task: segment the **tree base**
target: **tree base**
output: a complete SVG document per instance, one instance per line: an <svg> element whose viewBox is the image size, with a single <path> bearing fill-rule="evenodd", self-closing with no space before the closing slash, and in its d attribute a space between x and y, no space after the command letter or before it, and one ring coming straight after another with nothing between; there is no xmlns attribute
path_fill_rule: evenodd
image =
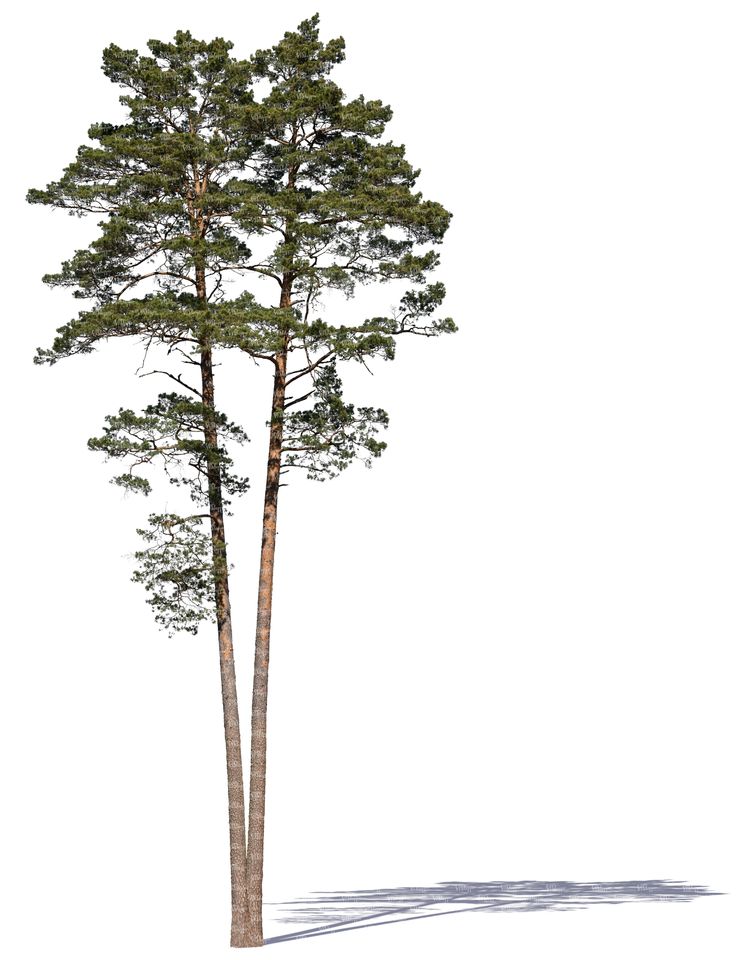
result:
<svg viewBox="0 0 736 960"><path fill-rule="evenodd" d="M230 948L237 948L260 947L264 945L263 937L256 934L249 933L248 931L239 931L231 933Z"/></svg>

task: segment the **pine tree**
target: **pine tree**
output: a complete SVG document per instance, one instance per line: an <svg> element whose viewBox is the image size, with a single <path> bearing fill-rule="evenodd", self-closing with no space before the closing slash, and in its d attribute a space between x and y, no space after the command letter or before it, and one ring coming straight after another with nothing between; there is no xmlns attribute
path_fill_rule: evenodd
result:
<svg viewBox="0 0 736 960"><path fill-rule="evenodd" d="M356 406L343 398L339 364L394 358L398 335L436 336L456 329L451 319L433 317L445 294L442 283L427 283L451 215L415 190L418 173L404 157L404 148L382 138L392 111L378 100L348 99L328 75L345 57L342 38L320 42L317 15L247 62L232 61L225 41L203 44L180 32L172 45L150 41L151 58L110 46L103 55L106 75L132 91L121 98L131 114L127 125L95 124L89 134L99 147L83 147L60 181L29 195L29 201L106 215L100 238L47 279L95 302L62 328L50 350L39 351L39 363L93 350L101 340L129 335L164 344L200 367L201 381L202 464L206 465L228 758L233 906L232 946L261 946L268 670L278 499L284 470L302 469L316 481L338 475L356 458L368 464L386 448L379 436L389 419L382 409ZM237 715L224 532L223 489L226 461L217 440L224 426L214 405L213 349L229 347L273 365L273 377L258 595L252 705L248 835L245 843L241 796L232 764ZM151 595L163 619L178 608L183 628L203 613L198 604L209 581L194 517L152 515L138 576L163 592ZM163 439L180 396L163 395L140 416L122 409L92 445L110 455L147 459L151 448L135 448L142 427ZM409 285L388 316L372 317L352 326L331 324L315 314L329 290L351 298L360 284L393 282ZM227 277L265 276L278 286L275 304L262 307L247 290L228 300L224 294ZM271 248L258 262L252 258L246 241L253 236ZM269 92L256 103L250 87L252 79L265 82ZM130 472L118 482L136 488L146 483Z"/></svg>
<svg viewBox="0 0 736 960"><path fill-rule="evenodd" d="M180 477L207 512L209 535L198 525L203 516L152 515L135 577L146 586L158 620L165 626L193 630L213 605L218 634L227 762L232 904L231 945L242 946L245 940L245 816L240 734L233 650L225 524L226 493L242 492L245 483L232 474L221 437L240 440L242 432L223 418L215 406L212 316L223 299L224 278L248 261L250 254L231 215L243 202L228 186L249 155L248 118L252 107L251 66L228 55L232 45L219 38L206 44L179 30L173 43L149 42L150 57L111 44L103 53L104 74L127 91L120 99L128 114L123 124L96 123L89 129L90 144L83 145L60 179L43 190L30 190L28 200L80 214L102 214L100 235L44 281L52 285L71 288L76 296L92 304L59 330L52 348L38 351L37 362L46 363L93 350L101 340L135 335L148 345L159 343L199 372L199 387L186 384L181 373L163 372L196 396L163 395L141 415L122 409L108 421L104 436L90 441L90 446L117 458L128 457L133 468L159 458L170 468L184 458L191 472ZM133 470L117 478L120 485L147 492L149 481Z"/></svg>
<svg viewBox="0 0 736 960"><path fill-rule="evenodd" d="M378 100L348 99L328 75L345 57L342 38L320 42L316 15L269 50L258 51L252 58L253 74L270 88L251 116L251 175L232 187L243 193L242 213L236 216L246 232L273 239L269 254L246 268L275 282L278 296L271 312L235 301L221 317L215 337L274 365L257 612L251 734L250 796L246 870L248 946L262 944L262 885L265 802L268 669L278 500L283 468L303 468L313 480L336 475L356 458L369 463L386 447L376 436L387 423L386 411L345 403L337 365L342 362L395 357L396 337L404 333L432 337L455 330L452 320L431 317L445 295L442 283L427 283L427 276L439 261L437 250L451 219L442 205L425 199L414 189L418 173L405 159L403 147L382 139L392 111ZM325 291L337 291L350 298L360 284L393 281L411 284L389 316L371 318L354 326L332 325L314 314Z"/></svg>

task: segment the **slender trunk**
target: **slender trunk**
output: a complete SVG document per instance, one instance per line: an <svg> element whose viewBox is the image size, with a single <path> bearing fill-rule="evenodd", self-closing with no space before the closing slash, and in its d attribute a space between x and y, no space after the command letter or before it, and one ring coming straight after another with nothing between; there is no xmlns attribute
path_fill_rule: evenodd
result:
<svg viewBox="0 0 736 960"><path fill-rule="evenodd" d="M218 441L215 414L213 365L211 347L202 343L200 364L201 368L204 436L207 455L207 472L214 574L215 596L226 751L231 875L231 947L245 946L246 932L246 848L244 790L239 717L233 649L227 556L220 466L218 456ZM204 277L198 275L198 292L204 300Z"/></svg>
<svg viewBox="0 0 736 960"><path fill-rule="evenodd" d="M262 913L262 896L265 808L268 674L275 549L277 529L277 511L282 459L282 446L288 348L288 323L283 329L283 344L273 357L275 365L264 505L257 610L252 702L248 832L246 866L247 906L246 925L248 946L263 946ZM291 306L291 295L294 273L289 269L282 276L279 307L287 311ZM288 167L287 190L295 190L298 165ZM293 240L291 216L287 214L284 241L287 245ZM295 146L298 133L294 124L292 142Z"/></svg>
<svg viewBox="0 0 736 960"><path fill-rule="evenodd" d="M264 837L266 763L266 737L268 674L274 562L277 527L277 505L280 480L287 354L285 346L274 358L275 368L263 520L258 597L252 705L250 785L246 873L247 891L247 946L263 945L262 914L263 843ZM283 296L281 306L288 306L288 294Z"/></svg>

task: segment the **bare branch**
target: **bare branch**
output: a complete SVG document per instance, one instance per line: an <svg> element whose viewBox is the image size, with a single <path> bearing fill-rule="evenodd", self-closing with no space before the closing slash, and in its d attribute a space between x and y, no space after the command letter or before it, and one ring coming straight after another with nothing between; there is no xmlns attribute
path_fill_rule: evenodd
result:
<svg viewBox="0 0 736 960"><path fill-rule="evenodd" d="M288 400L284 405L284 410L307 399L314 393L314 390L310 390L310 391L300 397L293 399Z"/></svg>
<svg viewBox="0 0 736 960"><path fill-rule="evenodd" d="M331 349L321 357L304 368L302 368L290 376L285 382L285 386L288 387L294 382L304 376L310 373L327 360L335 353L335 349Z"/></svg>
<svg viewBox="0 0 736 960"><path fill-rule="evenodd" d="M155 374L165 375L176 382L181 386L190 391L201 398L203 393L185 382L181 377L181 375L176 376L167 371L159 370L152 370L145 373L138 374L140 377L144 377Z"/></svg>

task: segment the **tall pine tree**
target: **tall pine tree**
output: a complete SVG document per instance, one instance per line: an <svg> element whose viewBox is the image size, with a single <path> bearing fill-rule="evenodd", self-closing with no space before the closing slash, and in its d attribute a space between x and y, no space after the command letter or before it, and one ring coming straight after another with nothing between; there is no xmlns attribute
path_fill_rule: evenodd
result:
<svg viewBox="0 0 736 960"><path fill-rule="evenodd" d="M37 362L47 363L92 350L101 340L136 335L148 345L159 342L198 372L198 386L187 384L181 373L164 372L195 396L164 395L141 416L122 409L92 446L114 457L130 456L138 467L155 456L169 465L188 457L191 490L205 506L210 532L203 535L197 516L152 515L137 576L146 585L158 619L166 625L191 629L205 614L212 594L218 634L226 751L230 838L232 912L231 945L243 946L246 938L246 849L243 774L231 618L223 491L238 492L243 484L231 475L221 441L223 433L232 438L238 431L219 414L215 404L212 316L222 301L225 278L248 261L250 253L231 217L243 202L228 186L250 156L248 131L252 101L250 64L230 57L231 44L219 38L206 44L179 30L173 43L149 41L150 57L111 44L103 53L104 74L126 90L120 99L128 115L124 124L96 123L61 178L43 190L30 190L27 200L80 214L101 214L100 235L44 280L53 286L67 287L92 305L59 330L52 348L38 351ZM145 490L147 480L134 471L118 479L130 488Z"/></svg>
<svg viewBox="0 0 736 960"><path fill-rule="evenodd" d="M151 58L113 46L104 51L106 74L132 91L121 98L131 115L125 126L97 124L89 132L99 147L83 147L60 181L28 198L81 213L104 213L101 237L46 279L94 300L94 306L61 328L51 349L39 352L39 363L92 350L101 339L134 335L164 343L200 367L202 415L225 716L230 804L234 946L261 946L268 670L278 499L284 469L304 469L313 480L337 475L356 458L370 463L386 446L378 437L388 421L384 410L350 404L343 398L339 364L394 358L398 335L436 336L456 329L451 319L433 317L445 297L442 283L428 283L451 215L415 190L418 173L405 159L404 148L383 138L392 111L377 100L348 99L328 75L345 57L342 38L320 42L316 15L269 50L258 51L248 63L231 60L224 40L203 45L180 31L171 45L150 41ZM239 766L232 765L237 713L229 620L222 497L224 458L219 449L212 357L215 347L233 347L273 366L257 613L252 705L248 837L244 844ZM153 516L149 553L142 551L140 577L155 576L163 561L174 571L171 590L197 595L201 545L186 527L190 518ZM404 286L391 312L351 325L329 323L316 313L330 290L351 298L360 284L393 282ZM93 445L119 457L142 418L122 410ZM247 290L227 300L226 279L252 274L269 278L277 290L274 304L262 307ZM163 397L143 414L162 437L169 409L181 399ZM252 98L250 79L264 82L269 90L258 103ZM254 261L245 241L255 237L267 254ZM183 557L176 544L176 529L188 535L190 553ZM164 616L172 594L159 598Z"/></svg>
<svg viewBox="0 0 736 960"><path fill-rule="evenodd" d="M424 199L415 188L418 172L405 159L404 148L382 138L392 111L378 100L348 99L328 75L345 57L342 37L321 43L316 15L269 50L258 51L251 60L254 76L269 86L251 117L251 175L235 186L244 200L238 219L246 232L271 240L269 251L259 262L249 262L245 270L268 277L277 291L273 310L250 310L247 302L231 303L215 336L274 366L260 564L252 705L250 791L246 876L248 945L262 944L262 887L265 802L267 690L278 498L284 468L302 468L315 480L338 474L355 458L370 462L386 445L376 437L388 420L384 410L354 406L343 399L338 363L394 357L397 335L410 334L431 337L456 330L453 320L432 318L444 298L444 285L426 281L439 259L435 246L442 241L451 216L439 203ZM352 326L331 324L315 313L325 292L336 291L350 298L360 284L394 282L410 285L388 316L374 317Z"/></svg>

